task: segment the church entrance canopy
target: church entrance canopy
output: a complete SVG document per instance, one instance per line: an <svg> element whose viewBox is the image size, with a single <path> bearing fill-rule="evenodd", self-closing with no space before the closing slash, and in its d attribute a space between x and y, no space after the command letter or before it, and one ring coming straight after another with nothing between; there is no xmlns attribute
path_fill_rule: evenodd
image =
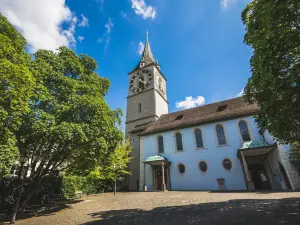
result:
<svg viewBox="0 0 300 225"><path fill-rule="evenodd" d="M271 176L270 167L267 155L278 146L276 143L272 145L269 144L265 141L250 141L244 143L242 148L238 149L238 156L241 160L247 186L249 191L253 191L261 189L272 189L271 182L272 177Z"/></svg>
<svg viewBox="0 0 300 225"><path fill-rule="evenodd" d="M152 176L153 190L156 190L165 191L170 189L170 165L171 163L165 158L159 155L154 155L156 156L151 156L146 159L143 163L144 163L144 190L146 190L145 182L146 174L146 165L150 165L152 169Z"/></svg>

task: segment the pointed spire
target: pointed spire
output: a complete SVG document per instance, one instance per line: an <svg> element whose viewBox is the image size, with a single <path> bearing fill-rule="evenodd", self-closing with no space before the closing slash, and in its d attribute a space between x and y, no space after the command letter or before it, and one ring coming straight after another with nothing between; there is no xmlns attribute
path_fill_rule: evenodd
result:
<svg viewBox="0 0 300 225"><path fill-rule="evenodd" d="M146 65L151 63L155 63L155 60L153 55L151 51L149 40L149 34L147 29L146 36L146 40L143 53L141 58L140 62L144 62L145 64Z"/></svg>

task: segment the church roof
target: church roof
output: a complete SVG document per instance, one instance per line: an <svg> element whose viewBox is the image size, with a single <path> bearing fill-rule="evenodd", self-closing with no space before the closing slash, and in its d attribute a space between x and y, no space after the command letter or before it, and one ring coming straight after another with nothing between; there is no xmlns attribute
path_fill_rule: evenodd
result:
<svg viewBox="0 0 300 225"><path fill-rule="evenodd" d="M145 43L143 52L140 60L138 64L130 73L131 73L137 69L141 68L140 67L140 63L144 63L144 67L145 66L152 64L156 65L156 63L153 55L151 50L148 36L148 32L147 30L146 37L146 41Z"/></svg>
<svg viewBox="0 0 300 225"><path fill-rule="evenodd" d="M141 135L145 135L157 133L164 131L174 130L175 129L194 126L204 124L227 120L240 117L245 116L256 114L259 110L258 104L248 104L244 101L243 97L223 101L214 103L189 109L184 110L162 115L158 120L150 125Z"/></svg>

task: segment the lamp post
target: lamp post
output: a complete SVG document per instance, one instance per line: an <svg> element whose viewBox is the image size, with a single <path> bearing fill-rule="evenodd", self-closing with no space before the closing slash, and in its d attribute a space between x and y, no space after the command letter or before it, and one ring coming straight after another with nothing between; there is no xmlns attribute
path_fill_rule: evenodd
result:
<svg viewBox="0 0 300 225"><path fill-rule="evenodd" d="M114 172L114 195L116 195L116 182L117 178L116 173L116 166L117 165L113 164Z"/></svg>

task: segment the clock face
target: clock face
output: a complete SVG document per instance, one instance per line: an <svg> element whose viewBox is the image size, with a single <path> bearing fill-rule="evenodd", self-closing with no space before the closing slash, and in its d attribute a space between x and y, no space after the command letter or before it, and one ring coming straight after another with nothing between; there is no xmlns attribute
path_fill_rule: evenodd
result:
<svg viewBox="0 0 300 225"><path fill-rule="evenodd" d="M149 70L143 70L133 75L130 81L130 91L133 93L139 92L147 89L150 85L152 81L153 77L153 75L151 71Z"/></svg>

